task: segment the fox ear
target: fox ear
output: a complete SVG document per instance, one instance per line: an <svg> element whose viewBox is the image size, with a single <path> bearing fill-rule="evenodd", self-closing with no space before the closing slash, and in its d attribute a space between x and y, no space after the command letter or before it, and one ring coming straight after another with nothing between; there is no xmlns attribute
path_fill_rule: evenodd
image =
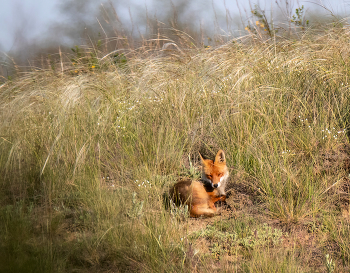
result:
<svg viewBox="0 0 350 273"><path fill-rule="evenodd" d="M213 164L213 161L208 159L204 159L200 153L199 153L201 160L201 162L203 166L207 166L207 167Z"/></svg>
<svg viewBox="0 0 350 273"><path fill-rule="evenodd" d="M201 159L202 164L204 164L205 160L204 159L200 153L201 152L198 152Z"/></svg>
<svg viewBox="0 0 350 273"><path fill-rule="evenodd" d="M226 164L226 162L225 155L223 150L219 150L215 158L215 162L218 163L222 164Z"/></svg>

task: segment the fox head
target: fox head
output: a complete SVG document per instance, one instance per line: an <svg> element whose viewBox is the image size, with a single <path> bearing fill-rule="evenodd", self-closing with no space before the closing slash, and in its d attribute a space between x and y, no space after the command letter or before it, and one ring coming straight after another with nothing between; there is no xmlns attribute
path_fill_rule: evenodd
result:
<svg viewBox="0 0 350 273"><path fill-rule="evenodd" d="M206 184L211 186L214 189L218 189L220 193L221 194L225 194L224 190L229 174L228 167L227 169L225 155L223 150L219 150L216 156L214 161L213 161L209 159L203 159L202 155L200 154L201 161L203 166L202 171L202 176L201 180Z"/></svg>

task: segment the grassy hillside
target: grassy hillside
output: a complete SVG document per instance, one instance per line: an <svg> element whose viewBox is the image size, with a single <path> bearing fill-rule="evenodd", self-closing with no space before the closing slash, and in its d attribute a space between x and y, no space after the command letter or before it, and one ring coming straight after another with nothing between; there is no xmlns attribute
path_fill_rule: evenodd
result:
<svg viewBox="0 0 350 273"><path fill-rule="evenodd" d="M306 33L299 39L262 39L252 34L214 48L195 48L190 42L180 50L171 45L164 50L153 47L151 42L138 50L107 55L97 52L78 54L67 63L52 64L50 69L32 72L2 84L0 88L0 271L5 272L304 272L346 272L350 270L350 216L349 193L350 146L348 137L350 100L350 70L349 26L335 27L318 33ZM181 176L196 178L200 170L198 151L212 158L220 148L224 150L231 174L227 204L221 215L210 219L189 219L184 208L164 209L163 194Z"/></svg>

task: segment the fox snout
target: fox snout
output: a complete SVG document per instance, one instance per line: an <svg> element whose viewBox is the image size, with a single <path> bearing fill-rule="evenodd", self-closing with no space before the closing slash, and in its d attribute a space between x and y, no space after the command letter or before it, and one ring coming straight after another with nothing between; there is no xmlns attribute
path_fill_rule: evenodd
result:
<svg viewBox="0 0 350 273"><path fill-rule="evenodd" d="M220 187L220 183L216 183L218 184L213 184L213 188L217 188Z"/></svg>

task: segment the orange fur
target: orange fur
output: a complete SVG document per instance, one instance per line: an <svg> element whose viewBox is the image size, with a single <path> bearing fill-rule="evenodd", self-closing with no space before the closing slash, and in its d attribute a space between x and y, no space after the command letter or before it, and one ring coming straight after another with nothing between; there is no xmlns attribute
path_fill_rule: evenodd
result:
<svg viewBox="0 0 350 273"><path fill-rule="evenodd" d="M202 177L201 181L193 181L189 179L183 179L177 182L170 190L170 196L176 204L185 204L189 206L191 217L198 217L202 216L207 217L213 217L217 212L215 205L216 202L221 201L225 201L226 197L225 192L225 187L229 174L226 164L225 153L220 149L214 160L205 159L200 155L203 167L202 170Z"/></svg>

